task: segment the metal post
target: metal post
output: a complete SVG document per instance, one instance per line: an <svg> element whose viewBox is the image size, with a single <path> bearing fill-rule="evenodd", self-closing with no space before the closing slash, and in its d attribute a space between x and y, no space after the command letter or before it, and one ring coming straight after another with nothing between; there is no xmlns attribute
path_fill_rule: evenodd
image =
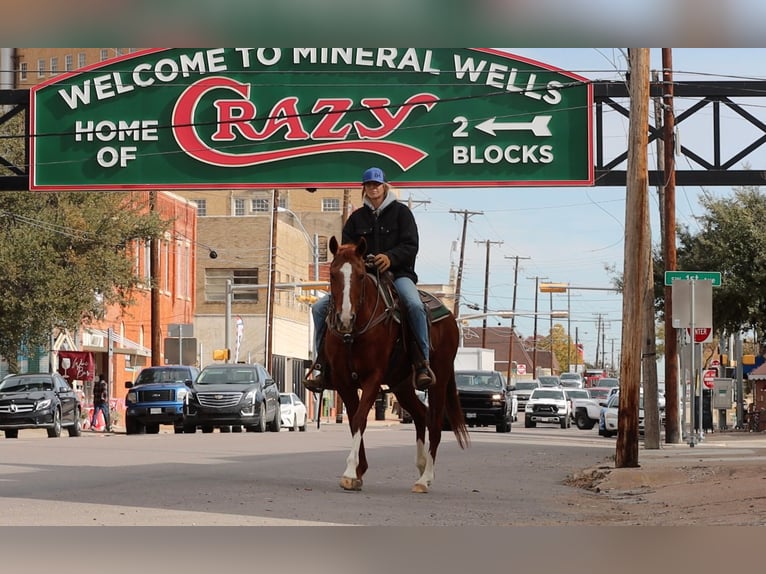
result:
<svg viewBox="0 0 766 574"><path fill-rule="evenodd" d="M225 322L224 327L225 334L224 345L226 350L230 351L231 314L232 310L232 287L233 283L232 279L227 279L226 282L225 308L224 319ZM228 356L225 361L227 364L229 361Z"/></svg>
<svg viewBox="0 0 766 574"><path fill-rule="evenodd" d="M695 396L696 372L695 352L695 283L693 277L690 281L690 332L691 338L690 361L689 367L691 375L691 383L690 396ZM694 432L694 401L691 402L689 429L689 447L695 447ZM700 419L700 429L702 421Z"/></svg>

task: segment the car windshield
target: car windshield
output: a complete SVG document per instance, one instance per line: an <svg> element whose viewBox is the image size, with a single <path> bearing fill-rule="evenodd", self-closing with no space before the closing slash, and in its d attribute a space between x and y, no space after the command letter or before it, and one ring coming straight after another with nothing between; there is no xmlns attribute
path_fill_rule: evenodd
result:
<svg viewBox="0 0 766 574"><path fill-rule="evenodd" d="M598 385L601 387L618 387L619 385L619 379L615 378L602 378L598 380Z"/></svg>
<svg viewBox="0 0 766 574"><path fill-rule="evenodd" d="M565 398L563 390L553 389L536 389L532 394L531 398L536 399L556 399L561 400Z"/></svg>
<svg viewBox="0 0 766 574"><path fill-rule="evenodd" d="M4 379L0 385L0 392L25 392L32 391L53 390L53 386L50 378L42 377L19 376L17 377L11 377Z"/></svg>
<svg viewBox="0 0 766 574"><path fill-rule="evenodd" d="M573 373L567 372L566 373L562 373L558 376L561 380L568 379L573 380L577 380L577 381L581 380L581 376L577 373Z"/></svg>
<svg viewBox="0 0 766 574"><path fill-rule="evenodd" d="M280 403L283 404L291 404L291 400L289 395L280 395Z"/></svg>
<svg viewBox="0 0 766 574"><path fill-rule="evenodd" d="M215 368L204 369L200 374L195 383L200 385L221 384L243 384L256 382L256 373L254 369Z"/></svg>
<svg viewBox="0 0 766 574"><path fill-rule="evenodd" d="M456 381L458 389L484 388L499 389L503 389L503 383L499 373L489 372L474 372L470 373L456 373Z"/></svg>
<svg viewBox="0 0 766 574"><path fill-rule="evenodd" d="M566 395L570 398L586 398L584 399L590 398L588 391L583 389L566 389L565 391Z"/></svg>
<svg viewBox="0 0 766 574"><path fill-rule="evenodd" d="M609 394L609 388L592 388L588 390L591 398L596 399L607 398Z"/></svg>
<svg viewBox="0 0 766 574"><path fill-rule="evenodd" d="M560 386L560 379L556 376L539 376L539 380L542 386L548 387L555 386Z"/></svg>
<svg viewBox="0 0 766 574"><path fill-rule="evenodd" d="M516 390L529 390L539 388L539 384L535 381L521 381L516 383Z"/></svg>
<svg viewBox="0 0 766 574"><path fill-rule="evenodd" d="M160 368L158 369L143 369L136 380L135 385L162 383L170 383L183 382L191 377L187 369Z"/></svg>

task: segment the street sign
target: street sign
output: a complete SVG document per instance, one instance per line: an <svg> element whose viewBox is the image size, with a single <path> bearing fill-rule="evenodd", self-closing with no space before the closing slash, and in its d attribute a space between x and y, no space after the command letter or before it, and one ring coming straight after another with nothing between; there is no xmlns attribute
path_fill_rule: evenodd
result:
<svg viewBox="0 0 766 574"><path fill-rule="evenodd" d="M703 343L712 341L712 327L695 327L694 342L697 343ZM690 330L689 328L686 329L687 335L690 334Z"/></svg>
<svg viewBox="0 0 766 574"><path fill-rule="evenodd" d="M674 328L705 327L713 327L712 306L712 297L713 287L711 281L674 280L672 287L672 323ZM694 308L692 309L691 301L694 301Z"/></svg>
<svg viewBox="0 0 766 574"><path fill-rule="evenodd" d="M688 281L692 280L697 281L711 281L712 286L719 287L721 284L721 272L693 271L666 271L664 277L666 286L672 286L674 281L681 280Z"/></svg>
<svg viewBox="0 0 766 574"><path fill-rule="evenodd" d="M526 365L522 363L521 364L517 364L516 370L516 374L519 375L525 375L526 373Z"/></svg>
<svg viewBox="0 0 766 574"><path fill-rule="evenodd" d="M708 389L713 389L715 384L715 380L717 376L717 371L714 369L710 369L704 372L703 380L704 386Z"/></svg>
<svg viewBox="0 0 766 574"><path fill-rule="evenodd" d="M30 182L32 190L82 190L251 188L358 188L361 168L378 165L396 187L590 186L594 184L593 149L593 81L569 71L491 48L304 48L167 48L143 50L69 72L60 73L30 89Z"/></svg>

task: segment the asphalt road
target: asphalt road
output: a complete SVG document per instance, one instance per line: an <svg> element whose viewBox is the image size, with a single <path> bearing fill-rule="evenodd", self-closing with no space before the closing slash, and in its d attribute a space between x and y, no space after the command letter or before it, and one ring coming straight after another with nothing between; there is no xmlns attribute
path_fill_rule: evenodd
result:
<svg viewBox="0 0 766 574"><path fill-rule="evenodd" d="M562 483L572 473L605 461L614 454L615 440L598 437L596 430L561 429L549 425L527 430L517 422L510 434L496 434L493 428L471 430L471 447L462 451L451 433L445 433L437 460L435 481L428 495L409 492L416 478L413 426L390 422L370 425L365 435L369 466L362 492L345 492L337 486L351 444L347 425L330 424L300 432L175 435L165 430L157 435L128 436L85 432L81 438L49 439L40 431L20 431L18 440L0 438L0 488L3 525L338 525L443 526L486 525L564 525L576 523L588 502L588 493Z"/></svg>

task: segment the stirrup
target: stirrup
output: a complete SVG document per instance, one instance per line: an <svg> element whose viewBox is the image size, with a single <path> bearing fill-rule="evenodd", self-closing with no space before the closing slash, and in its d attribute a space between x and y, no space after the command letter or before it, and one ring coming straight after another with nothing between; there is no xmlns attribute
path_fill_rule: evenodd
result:
<svg viewBox="0 0 766 574"><path fill-rule="evenodd" d="M414 385L417 390L424 391L428 389L434 382L436 377L427 362L426 362L416 366L414 377Z"/></svg>
<svg viewBox="0 0 766 574"><path fill-rule="evenodd" d="M310 391L316 393L320 393L325 390L332 390L333 387L329 384L320 365L315 363L315 364L311 366L306 376L301 383Z"/></svg>

